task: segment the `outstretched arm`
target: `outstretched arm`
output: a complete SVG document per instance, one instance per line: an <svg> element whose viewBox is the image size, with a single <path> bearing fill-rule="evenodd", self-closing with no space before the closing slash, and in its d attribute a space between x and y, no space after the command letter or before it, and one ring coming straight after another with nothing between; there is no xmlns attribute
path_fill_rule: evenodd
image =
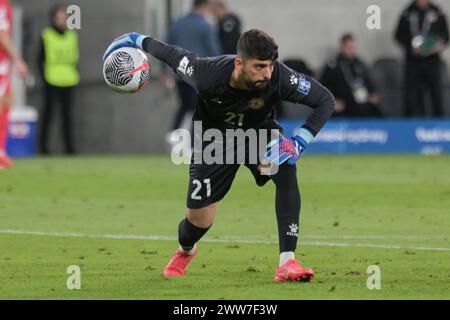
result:
<svg viewBox="0 0 450 320"><path fill-rule="evenodd" d="M157 59L165 63L175 71L180 78L195 89L198 90L198 80L202 77L200 76L204 71L204 63L202 63L203 59L198 58L194 53L176 46L170 45L151 37L135 33L128 33L114 40L112 44L107 49L103 57L104 60L115 50L122 47L133 47L141 49L145 51Z"/></svg>

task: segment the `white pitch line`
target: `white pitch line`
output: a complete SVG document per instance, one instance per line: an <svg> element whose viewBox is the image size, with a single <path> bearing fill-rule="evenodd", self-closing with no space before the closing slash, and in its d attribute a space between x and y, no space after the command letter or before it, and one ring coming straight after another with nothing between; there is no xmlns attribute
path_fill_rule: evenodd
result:
<svg viewBox="0 0 450 320"><path fill-rule="evenodd" d="M132 239L155 240L176 240L174 237L157 235L153 236L139 235L116 235L110 234L98 235L63 232L45 232L37 231L15 230L5 229L7 230L0 230L0 234L26 234L47 236L86 237L92 237L96 238L100 237L114 238L122 239L123 238ZM328 239L351 240L400 240L423 241L447 242L448 239L441 237L407 236L399 236L393 235L383 236L347 235L339 235L335 236L321 235L301 235L300 239ZM259 243L272 243L279 238L275 235L267 236L254 235L250 236L237 236L229 235L227 236L221 236L218 240L222 241L233 240L241 242L249 241ZM212 238L211 242L218 239Z"/></svg>
<svg viewBox="0 0 450 320"><path fill-rule="evenodd" d="M332 239L351 240L355 239L362 240L386 240L391 239L400 240L423 241L436 241L445 242L449 240L444 237L436 237L414 236L399 236L395 235L379 236L374 235L370 236L362 235L338 235L334 236L326 235L301 235L301 239ZM258 239L262 238L269 239L277 239L279 236L266 236L254 235L247 237L252 239ZM228 238L230 239L237 238L241 239L247 236L226 236L223 238Z"/></svg>
<svg viewBox="0 0 450 320"><path fill-rule="evenodd" d="M87 234L77 233L55 232L29 231L27 230L0 230L0 234L19 235L29 235L55 237L67 237L88 238L111 239L143 240L152 240L156 241L167 240L176 241L177 237L156 235L132 235L110 234ZM345 243L335 242L309 242L300 240L299 245L311 246L334 247L353 247L370 248L393 249L421 250L426 251L445 251L450 252L450 247L405 246L397 245ZM234 243L257 244L278 244L278 241L274 240L269 240L233 237L232 239L220 239L210 238L202 239L202 242L217 243Z"/></svg>

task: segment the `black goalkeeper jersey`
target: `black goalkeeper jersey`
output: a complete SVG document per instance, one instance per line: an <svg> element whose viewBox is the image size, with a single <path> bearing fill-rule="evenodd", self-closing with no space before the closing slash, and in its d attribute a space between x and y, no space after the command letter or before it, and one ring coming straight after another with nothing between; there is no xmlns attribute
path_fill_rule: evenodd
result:
<svg viewBox="0 0 450 320"><path fill-rule="evenodd" d="M274 106L279 100L283 100L309 106L315 110L308 118L303 126L311 131L315 136L332 115L334 104L334 99L331 93L317 81L311 77L292 70L279 61L275 62L272 76L266 89L261 91L238 90L230 86L230 82L236 56L228 55L206 58L199 58L193 53L178 47L169 45L148 36L144 41L143 46L148 53L169 65L181 79L194 88L198 94L198 106L193 119L202 121L203 127L207 128L228 129L239 129L258 128L269 119L274 119L275 115Z"/></svg>

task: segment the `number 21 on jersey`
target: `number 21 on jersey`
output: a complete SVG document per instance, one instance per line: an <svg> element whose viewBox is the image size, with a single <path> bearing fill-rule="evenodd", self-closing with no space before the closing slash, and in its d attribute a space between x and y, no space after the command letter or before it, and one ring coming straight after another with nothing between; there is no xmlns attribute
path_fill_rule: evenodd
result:
<svg viewBox="0 0 450 320"><path fill-rule="evenodd" d="M241 113L237 114L232 112L228 112L226 115L226 119L223 121L231 125L236 126L242 127L243 125L244 118L244 114Z"/></svg>
<svg viewBox="0 0 450 320"><path fill-rule="evenodd" d="M199 195L198 194L203 187L202 183L200 180L194 179L192 182L196 187L193 191L191 195L191 199L196 200L202 200L202 197ZM211 186L210 179L204 179L203 182L206 188L206 197L208 198L211 194Z"/></svg>

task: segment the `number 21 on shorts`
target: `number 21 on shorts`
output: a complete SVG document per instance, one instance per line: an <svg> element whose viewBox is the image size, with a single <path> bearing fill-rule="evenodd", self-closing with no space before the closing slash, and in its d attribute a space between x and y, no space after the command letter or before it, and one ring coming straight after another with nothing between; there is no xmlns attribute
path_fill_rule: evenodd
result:
<svg viewBox="0 0 450 320"><path fill-rule="evenodd" d="M202 200L202 197L199 195L198 194L202 188L203 186L201 181L196 179L195 178L192 182L196 187L193 191L191 195L191 199L196 200ZM203 179L203 183L206 187L206 197L208 198L211 194L211 185L209 177L208 179Z"/></svg>

